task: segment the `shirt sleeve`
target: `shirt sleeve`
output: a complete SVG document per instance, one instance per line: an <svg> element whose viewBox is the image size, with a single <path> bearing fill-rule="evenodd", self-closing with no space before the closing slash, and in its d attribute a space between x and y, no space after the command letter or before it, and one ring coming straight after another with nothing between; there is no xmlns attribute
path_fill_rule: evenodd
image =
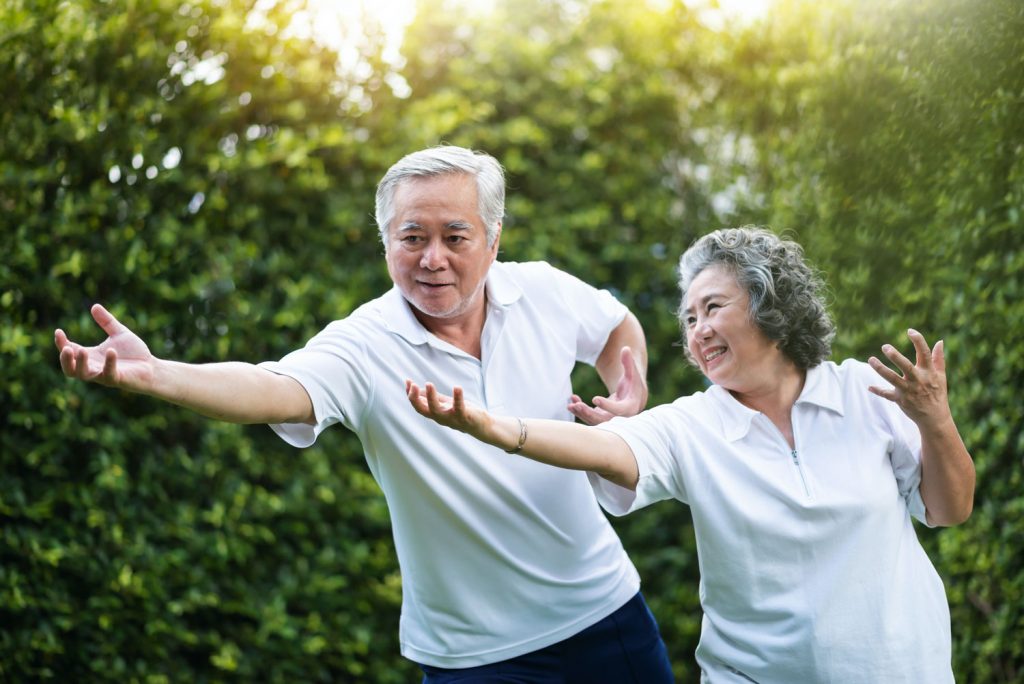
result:
<svg viewBox="0 0 1024 684"><path fill-rule="evenodd" d="M926 509L920 493L921 472L921 455L922 449L920 433L915 423L894 402L871 394L872 402L892 440L889 456L899 493L904 499L911 515L925 525L931 527L926 518ZM866 364L858 363L862 373L863 391L868 392L868 385L887 385L886 381Z"/></svg>
<svg viewBox="0 0 1024 684"><path fill-rule="evenodd" d="M356 333L345 321L336 321L312 338L304 348L291 352L277 362L265 362L258 365L272 372L293 378L303 386L312 401L316 423L312 425L297 423L269 425L288 444L301 448L311 446L323 430L337 422L357 432L365 410L370 403L373 393L372 376L365 370L371 366L365 360L365 350Z"/></svg>
<svg viewBox="0 0 1024 684"><path fill-rule="evenodd" d="M595 288L572 275L545 264L551 286L550 292L556 293L566 314L577 320L576 360L593 366L604 349L610 334L624 319L628 311L627 307L620 302L607 290Z"/></svg>
<svg viewBox="0 0 1024 684"><path fill-rule="evenodd" d="M613 515L621 516L665 499L676 499L688 504L689 500L686 488L685 466L689 461L690 435L683 417L673 404L653 408L632 417L617 417L596 427L620 436L628 445L637 461L639 479L635 492L615 484L593 473L588 473L591 485L602 507Z"/></svg>
<svg viewBox="0 0 1024 684"><path fill-rule="evenodd" d="M885 408L893 439L893 444L890 458L900 494L904 497L909 511L913 517L929 527L934 527L927 522L926 508L920 493L921 471L921 441L919 429L894 403L889 402Z"/></svg>

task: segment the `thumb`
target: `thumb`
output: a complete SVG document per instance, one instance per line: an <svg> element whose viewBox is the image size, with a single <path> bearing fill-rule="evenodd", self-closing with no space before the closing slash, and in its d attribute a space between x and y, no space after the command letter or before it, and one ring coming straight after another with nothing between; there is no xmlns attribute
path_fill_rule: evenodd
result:
<svg viewBox="0 0 1024 684"><path fill-rule="evenodd" d="M91 308L91 314L98 325L106 332L108 336L113 336L127 330L113 315L100 304L96 303Z"/></svg>
<svg viewBox="0 0 1024 684"><path fill-rule="evenodd" d="M636 370L636 365L633 352L630 346L623 346L620 352L620 361L623 367L623 380L631 380Z"/></svg>

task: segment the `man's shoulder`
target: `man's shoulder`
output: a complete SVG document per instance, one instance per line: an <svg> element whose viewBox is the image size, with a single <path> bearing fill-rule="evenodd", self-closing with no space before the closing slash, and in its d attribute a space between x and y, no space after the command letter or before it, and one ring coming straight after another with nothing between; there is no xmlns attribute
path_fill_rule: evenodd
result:
<svg viewBox="0 0 1024 684"><path fill-rule="evenodd" d="M549 295L556 291L562 291L586 285L586 282L576 276L545 261L530 261L520 262L504 261L500 262L496 261L492 266L499 278L515 284L525 293L532 296L538 294Z"/></svg>
<svg viewBox="0 0 1024 684"><path fill-rule="evenodd" d="M554 273L561 272L545 261L527 261L523 262L511 261L495 261L492 267L509 277L515 279L527 279L549 277Z"/></svg>
<svg viewBox="0 0 1024 684"><path fill-rule="evenodd" d="M364 341L376 334L383 334L387 332L388 313L395 303L388 301L393 293L389 292L363 303L346 315L330 322L323 329L321 334L325 333L354 336Z"/></svg>

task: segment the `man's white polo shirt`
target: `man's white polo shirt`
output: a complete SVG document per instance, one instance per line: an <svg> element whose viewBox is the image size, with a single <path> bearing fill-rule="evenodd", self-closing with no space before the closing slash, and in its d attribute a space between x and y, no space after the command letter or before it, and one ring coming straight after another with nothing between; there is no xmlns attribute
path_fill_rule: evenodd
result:
<svg viewBox="0 0 1024 684"><path fill-rule="evenodd" d="M310 446L324 428L339 422L359 435L370 469L387 498L404 585L400 635L403 656L438 667L459 668L491 663L533 651L567 638L614 612L639 591L639 577L595 500L586 475L515 457L417 415L407 400L403 381L433 382L444 394L461 385L467 400L498 414L573 420L566 407L572 393L570 374L578 360L593 365L612 331L623 319L627 310L611 296L543 263L494 263L486 282L488 306L480 361L429 333L417 320L397 288L326 327L306 347L262 367L297 379L313 400L317 425L272 425L281 438L298 447Z"/></svg>
<svg viewBox="0 0 1024 684"><path fill-rule="evenodd" d="M618 516L663 499L674 498L690 505L697 539L704 616L697 658L708 682L940 683L952 682L950 620L943 584L917 539L910 516L924 521L925 511L920 495L920 437L917 428L893 403L869 393L868 386L886 384L868 365L850 360L839 366L828 361L808 372L804 388L791 413L796 447L792 451L776 427L762 414L745 407L719 386L626 419L615 419L599 427L623 436L637 458L640 478L636 493L590 475L604 507Z"/></svg>

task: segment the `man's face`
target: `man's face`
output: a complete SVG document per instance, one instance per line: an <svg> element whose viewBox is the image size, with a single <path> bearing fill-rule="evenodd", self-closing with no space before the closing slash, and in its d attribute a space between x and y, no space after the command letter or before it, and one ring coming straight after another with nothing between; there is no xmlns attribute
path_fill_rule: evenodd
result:
<svg viewBox="0 0 1024 684"><path fill-rule="evenodd" d="M468 174L448 174L415 179L401 184L394 193L395 215L388 228L386 258L389 274L404 296L414 306L418 317L428 329L436 318L451 323L481 310L484 305L484 286L487 272L496 257L499 240L488 248L485 228L478 211L476 180Z"/></svg>

